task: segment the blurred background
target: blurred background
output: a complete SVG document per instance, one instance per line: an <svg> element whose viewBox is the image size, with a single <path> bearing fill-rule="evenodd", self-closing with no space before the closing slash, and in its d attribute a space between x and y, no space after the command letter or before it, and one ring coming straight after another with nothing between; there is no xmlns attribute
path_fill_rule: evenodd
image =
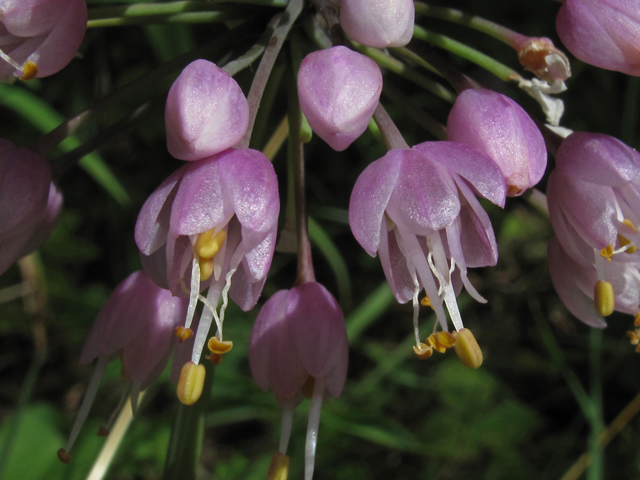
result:
<svg viewBox="0 0 640 480"><path fill-rule="evenodd" d="M489 303L479 305L464 292L459 299L465 324L473 330L486 358L478 371L466 369L452 352L420 362L412 353L411 305L398 305L390 293L378 259L369 257L353 239L346 219L350 191L361 170L386 152L371 132L367 132L345 152L336 153L316 137L306 146L308 207L316 277L335 295L344 310L350 342L349 377L342 397L324 402L314 479L327 479L515 479L640 478L640 397L640 359L624 333L632 327L632 317L613 313L604 332L587 328L567 311L553 290L546 266L546 244L552 233L549 220L521 198L509 199L504 211L486 203L498 239L500 258L497 267L473 270L469 278ZM164 102L169 85L187 62L178 62L171 72L92 120L48 155L65 168L59 180L66 204L57 228L37 254L24 259L0 277L0 478L7 480L86 479L106 439L95 436L99 425L107 424L128 386L121 376L119 361L112 362L69 465L61 464L55 453L65 443L93 368L77 364L87 331L112 289L140 265L132 231L146 197L182 163L168 155L164 131ZM229 27L218 24L138 25L88 29L79 57L58 74L45 79L0 86L0 137L26 147L60 123L153 69L205 44L207 58L222 65L248 49L257 38L216 49L216 41ZM246 351L253 321L265 299L278 290L291 287L295 279L295 254L277 253L259 306L246 314L231 304L224 334L235 346L216 370L205 421L199 479L264 479L280 433L280 411L271 393L262 393L251 377ZM570 56L573 73L563 98L566 111L561 125L577 130L606 133L638 147L638 79L582 64ZM172 422L178 405L167 371L148 391L104 478L121 480L162 478ZM493 20L526 35L550 37L563 50L554 29L558 2L443 0L432 4L452 7ZM467 43L524 74L512 49L482 34L443 21L417 17L417 24ZM539 106L514 85L507 85L468 61L442 54L473 79L520 102L535 118L543 119ZM386 71L384 80L409 96L413 103L445 124L450 105L395 74ZM268 89L275 102L259 115L265 134L255 140L264 145L284 115L288 76L282 73ZM290 447L291 479L302 478L308 400L296 410ZM383 97L383 102L410 145L434 139L402 109ZM274 159L282 193L286 191L286 160L284 148ZM247 93L256 66L235 77ZM277 10L256 8L253 14L263 25ZM435 319L426 308L421 314L423 332L428 332ZM89 141L96 149L77 164L77 159L88 152L73 150ZM118 2L88 0L90 9Z"/></svg>

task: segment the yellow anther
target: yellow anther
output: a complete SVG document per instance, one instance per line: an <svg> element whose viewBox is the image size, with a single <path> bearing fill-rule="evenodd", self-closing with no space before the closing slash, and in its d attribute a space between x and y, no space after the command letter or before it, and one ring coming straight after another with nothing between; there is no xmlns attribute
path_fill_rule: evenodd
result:
<svg viewBox="0 0 640 480"><path fill-rule="evenodd" d="M268 471L268 480L288 480L288 475L290 462L290 458L286 455L279 452L276 452L273 457Z"/></svg>
<svg viewBox="0 0 640 480"><path fill-rule="evenodd" d="M26 81L30 80L36 77L38 73L38 68L36 64L32 62L28 61L26 61L22 68L23 72L22 76L20 78L21 80Z"/></svg>
<svg viewBox="0 0 640 480"><path fill-rule="evenodd" d="M214 229L199 234L194 247L197 254L203 258L213 258L218 252L226 239L227 234L225 230L220 231L214 235Z"/></svg>
<svg viewBox="0 0 640 480"><path fill-rule="evenodd" d="M425 343L426 343L434 349L440 353L444 353L446 350L448 348L438 343L437 340L436 334L431 334L430 336L425 339Z"/></svg>
<svg viewBox="0 0 640 480"><path fill-rule="evenodd" d="M522 193L523 189L515 185L509 185L507 191L507 196L512 197L520 195Z"/></svg>
<svg viewBox="0 0 640 480"><path fill-rule="evenodd" d="M429 345L424 344L426 343L421 343L418 345L413 346L413 350L415 355L420 359L427 359L431 357L433 353L433 348Z"/></svg>
<svg viewBox="0 0 640 480"><path fill-rule="evenodd" d="M214 365L220 365L222 360L222 355L220 354L212 353L209 355L204 357L208 360Z"/></svg>
<svg viewBox="0 0 640 480"><path fill-rule="evenodd" d="M421 299L420 303L421 305L426 307L427 306L432 308L433 311L433 305L428 295L426 295Z"/></svg>
<svg viewBox="0 0 640 480"><path fill-rule="evenodd" d="M102 425L100 425L98 429L97 436L100 437L106 437L110 434L110 430Z"/></svg>
<svg viewBox="0 0 640 480"><path fill-rule="evenodd" d="M186 328L182 326L181 326L174 328L174 333L178 338L180 343L182 343L189 338L190 338L194 335L193 331L189 328Z"/></svg>
<svg viewBox="0 0 640 480"><path fill-rule="evenodd" d="M213 258L208 258L198 257L198 261L200 269L200 281L205 281L209 279L212 275L214 271L214 263Z"/></svg>
<svg viewBox="0 0 640 480"><path fill-rule="evenodd" d="M621 246L624 247L632 243L625 237L619 234L618 236L618 240ZM628 227L635 232L637 231L635 225L629 219L625 219L622 223ZM634 244L625 250L625 252L630 254L635 253L638 249Z"/></svg>
<svg viewBox="0 0 640 480"><path fill-rule="evenodd" d="M604 248L600 251L600 255L608 261L610 262L614 254L614 250L613 245L610 244L610 245Z"/></svg>
<svg viewBox="0 0 640 480"><path fill-rule="evenodd" d="M315 384L315 377L309 375L306 380L303 386L301 387L301 391L304 397L308 399L311 399L313 395L313 392Z"/></svg>
<svg viewBox="0 0 640 480"><path fill-rule="evenodd" d="M57 452L58 457L62 462L66 464L70 463L70 462L72 458L71 454L67 452L64 448L60 448Z"/></svg>
<svg viewBox="0 0 640 480"><path fill-rule="evenodd" d="M468 328L463 328L455 334L456 342L454 348L457 355L465 366L474 369L476 369L480 367L483 361L483 354L472 332Z"/></svg>
<svg viewBox="0 0 640 480"><path fill-rule="evenodd" d="M436 334L435 339L437 344L446 348L451 348L455 345L456 339L450 332L444 331L440 331Z"/></svg>
<svg viewBox="0 0 640 480"><path fill-rule="evenodd" d="M636 353L640 353L640 345L638 345L635 350Z"/></svg>
<svg viewBox="0 0 640 480"><path fill-rule="evenodd" d="M202 393L203 389L206 372L204 365L200 364L196 365L194 362L190 361L183 366L181 371L177 387L177 396L180 402L186 405L192 405L199 399Z"/></svg>
<svg viewBox="0 0 640 480"><path fill-rule="evenodd" d="M640 336L638 332L639 331L628 331L626 333L629 338L632 345L636 345L640 344Z"/></svg>
<svg viewBox="0 0 640 480"><path fill-rule="evenodd" d="M636 327L640 327L640 312L639 312L635 314L634 321L634 326Z"/></svg>
<svg viewBox="0 0 640 480"><path fill-rule="evenodd" d="M233 341L223 341L219 340L216 336L210 338L207 345L209 350L213 353L218 354L222 354L226 353L232 349L233 345Z"/></svg>
<svg viewBox="0 0 640 480"><path fill-rule="evenodd" d="M594 303L596 310L600 315L605 316L612 314L615 308L615 296L612 284L610 282L597 280L594 289Z"/></svg>

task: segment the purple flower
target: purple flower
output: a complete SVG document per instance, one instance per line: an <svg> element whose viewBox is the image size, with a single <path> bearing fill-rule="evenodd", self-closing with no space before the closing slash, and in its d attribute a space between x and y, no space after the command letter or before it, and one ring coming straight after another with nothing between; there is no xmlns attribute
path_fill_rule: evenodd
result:
<svg viewBox="0 0 640 480"><path fill-rule="evenodd" d="M337 46L324 50L316 51L307 55L301 64L298 74L298 94L302 110L314 132L338 152L344 150L365 131L378 103L382 87L382 75L376 63L368 57L342 46Z"/></svg>
<svg viewBox="0 0 640 480"><path fill-rule="evenodd" d="M340 397L346 379L348 360L348 342L343 313L333 296L320 283L310 282L296 286L290 290L281 290L271 297L262 308L255 322L250 341L249 354L250 367L255 380L264 391L271 389L283 410L283 425L279 453L285 456L290 432L293 409L301 402L303 395L312 398L307 433L307 452L305 466L305 479L310 480L313 472L317 435L322 401L325 395Z"/></svg>
<svg viewBox="0 0 640 480"><path fill-rule="evenodd" d="M9 79L15 76L26 80L37 77L44 77L58 72L72 60L81 44L87 27L87 8L84 0L4 0L0 5L0 79Z"/></svg>
<svg viewBox="0 0 640 480"><path fill-rule="evenodd" d="M31 240L35 236L40 236L38 230L47 210L51 181L51 170L48 163L41 157L30 150L19 148L5 140L0 140L0 274L4 273L12 263L28 252L33 245L37 246L37 242Z"/></svg>
<svg viewBox="0 0 640 480"><path fill-rule="evenodd" d="M628 288L638 288L631 277L640 278L638 270L640 237L635 230L640 223L640 154L617 139L606 135L575 132L565 139L558 150L556 158L556 168L550 175L547 190L550 217L560 247L550 247L550 257L559 258L562 254L571 257L565 263L573 262L576 267L567 267L565 272L557 272L558 268L555 264L549 269L556 278L561 277L575 285L564 289L575 288L576 283L585 292L585 281L593 291L604 285L611 289L610 308L602 305L595 299L595 309L588 315L576 306L576 301L564 300L578 296L565 293L560 295L573 313L584 322L594 326L605 326L603 318L614 310L614 296L616 309L627 313L631 309L639 310L637 300L626 301ZM556 287L560 283L554 280Z"/></svg>
<svg viewBox="0 0 640 480"><path fill-rule="evenodd" d="M262 153L249 149L230 149L204 160L188 163L173 174L148 198L141 210L136 226L135 236L145 270L158 285L170 289L173 294L191 298L185 327L189 328L199 298L207 305L200 320L193 352L193 362L198 364L214 316L221 337L222 326L228 295L244 310L252 309L260 295L274 252L279 206L277 178L270 162ZM223 301L219 317L215 309L221 296ZM200 297L200 292L209 288L207 298Z"/></svg>
<svg viewBox="0 0 640 480"><path fill-rule="evenodd" d="M413 35L415 11L413 0L342 0L340 8L340 23L345 33L358 42L367 46L379 48L390 47L401 47L409 43Z"/></svg>
<svg viewBox="0 0 640 480"><path fill-rule="evenodd" d="M416 343L420 348L418 325L418 296L423 289L434 308L442 330L448 331L443 300L456 330L463 330L463 325L456 301L456 294L461 282L475 299L484 302L467 278L467 267L495 265L497 261L497 247L489 218L474 195L474 191L498 205L504 205L506 187L502 173L492 160L475 149L455 142L426 142L406 150L398 149L390 150L385 156L369 165L357 180L352 193L349 209L349 222L355 238L371 256L379 255L386 277L397 300L401 303L413 300Z"/></svg>
<svg viewBox="0 0 640 480"><path fill-rule="evenodd" d="M579 59L585 62L605 69L618 71L631 75L640 76L640 49L638 45L638 39L640 32L640 5L637 0L566 0L560 9L556 21L557 31L564 45Z"/></svg>
<svg viewBox="0 0 640 480"><path fill-rule="evenodd" d="M544 174L547 163L547 153L542 135L532 119L518 104L508 97L489 90L481 90L467 89L459 95L449 115L447 126L448 139L477 148L495 161L505 177L508 196L517 196L538 183Z"/></svg>
<svg viewBox="0 0 640 480"><path fill-rule="evenodd" d="M226 72L211 62L204 60L196 60L187 66L173 84L168 94L165 113L168 149L173 157L184 160L199 160L221 152L235 145L243 136L247 130L249 109L248 102L236 81Z"/></svg>
<svg viewBox="0 0 640 480"><path fill-rule="evenodd" d="M180 324L186 313L187 300L172 296L171 292L156 286L143 271L136 271L119 284L101 309L85 342L80 358L80 364L88 364L97 358L98 362L79 411L66 446L58 452L59 458L67 463L70 459L69 453L87 417L108 362L119 356L122 362L123 375L130 380L133 386L131 394L133 411L136 412L138 394L160 376L166 365L176 339L173 334L175 327Z"/></svg>

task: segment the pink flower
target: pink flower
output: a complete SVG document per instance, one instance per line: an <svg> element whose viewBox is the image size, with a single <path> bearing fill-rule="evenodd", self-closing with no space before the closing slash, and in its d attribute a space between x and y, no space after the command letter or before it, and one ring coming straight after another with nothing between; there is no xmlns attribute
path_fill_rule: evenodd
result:
<svg viewBox="0 0 640 480"><path fill-rule="evenodd" d="M497 261L497 247L489 218L474 195L474 191L500 206L504 205L506 187L502 174L495 163L476 149L454 142L425 142L407 150L395 149L368 166L357 180L352 193L349 209L349 222L355 238L371 256L379 255L386 277L397 300L401 303L413 300L416 343L420 347L418 327L418 296L423 289L434 308L442 330L448 330L443 301L446 305L456 330L464 329L456 301L456 295L461 282L470 294L479 301L485 301L476 291L467 278L467 267L495 265Z"/></svg>
<svg viewBox="0 0 640 480"><path fill-rule="evenodd" d="M86 340L80 358L80 364L87 364L98 358L97 365L80 408L66 447L58 452L60 458L67 463L70 459L69 453L87 417L108 362L119 355L122 362L123 375L133 383L131 395L133 412L136 412L138 394L160 376L166 365L175 341L174 328L180 324L186 313L187 303L185 299L175 297L168 291L156 286L143 271L136 271L119 284L100 311Z"/></svg>
<svg viewBox="0 0 640 480"><path fill-rule="evenodd" d="M135 234L144 268L158 285L170 289L173 294L191 298L185 327L189 328L201 291L209 289L194 345L193 360L197 365L214 316L221 335L228 293L242 309L247 310L254 306L262 290L274 251L279 209L277 178L270 162L262 153L249 149L230 149L209 158L186 164L167 179L146 201L138 217ZM223 301L219 318L215 309L221 296Z"/></svg>
<svg viewBox="0 0 640 480"><path fill-rule="evenodd" d="M565 0L557 16L556 25L559 36L566 47L579 59L585 62L605 69L618 71L631 75L640 76L640 48L638 41L640 34L640 5L637 0Z"/></svg>
<svg viewBox="0 0 640 480"><path fill-rule="evenodd" d="M302 61L298 74L298 94L302 110L314 132L338 152L344 150L365 131L378 103L382 87L382 75L376 63L368 57L342 46L337 46L328 49L312 52Z"/></svg>
<svg viewBox="0 0 640 480"><path fill-rule="evenodd" d="M367 46L379 48L390 47L400 47L408 44L413 35L415 11L413 0L342 0L340 10L340 23L345 33L358 42Z"/></svg>
<svg viewBox="0 0 640 480"><path fill-rule="evenodd" d="M638 288L640 253L636 248L640 243L640 237L636 231L640 221L640 154L617 139L606 135L575 132L563 141L556 155L556 168L550 175L547 190L550 218L560 246L549 246L552 278L565 304L578 318L592 326L605 326L603 317L617 310L630 313L639 311L636 296L629 296L628 291ZM587 313L578 304L576 288L592 299L592 309ZM594 292L605 285L608 290L606 303L594 297ZM570 257L563 262L558 259L563 255ZM564 287L560 286L559 278L564 279ZM575 293L566 293L572 288ZM566 266L562 272L560 265Z"/></svg>
<svg viewBox="0 0 640 480"><path fill-rule="evenodd" d="M27 253L38 242L31 239L35 236L40 236L39 228L47 210L51 181L51 170L48 163L41 157L30 150L19 148L5 140L0 140L0 274L4 273L12 263Z"/></svg>
<svg viewBox="0 0 640 480"><path fill-rule="evenodd" d="M5 0L0 5L0 78L20 77L26 80L37 77L44 77L56 73L68 64L76 54L84 37L87 25L87 8L84 0Z"/></svg>
<svg viewBox="0 0 640 480"><path fill-rule="evenodd" d="M204 60L196 60L187 66L173 84L168 94L165 115L168 151L175 157L184 160L199 160L221 152L235 145L243 136L247 130L249 108L247 100L236 81L227 73L211 62Z"/></svg>
<svg viewBox="0 0 640 480"><path fill-rule="evenodd" d="M547 153L542 135L532 119L518 104L508 97L489 90L481 90L467 89L459 95L449 115L447 126L447 133L449 140L459 142L476 148L492 158L500 168L505 178L509 196L517 196L538 183L544 174L547 163Z"/></svg>
<svg viewBox="0 0 640 480"><path fill-rule="evenodd" d="M280 453L285 456L290 432L293 410L300 402L304 394L311 397L311 406L308 425L305 470L305 479L310 480L313 472L317 435L322 401L325 395L340 397L346 379L348 360L348 342L343 314L334 297L320 283L310 282L296 286L290 290L281 290L271 297L262 308L255 322L250 341L249 354L250 367L255 380L264 391L271 389L283 410L283 427L281 435Z"/></svg>

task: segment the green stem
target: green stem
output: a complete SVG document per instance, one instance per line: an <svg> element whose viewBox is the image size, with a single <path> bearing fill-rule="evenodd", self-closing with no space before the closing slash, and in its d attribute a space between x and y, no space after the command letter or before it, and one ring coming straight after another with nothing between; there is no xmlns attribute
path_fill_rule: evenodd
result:
<svg viewBox="0 0 640 480"><path fill-rule="evenodd" d="M414 38L426 42L430 43L438 47L468 60L485 69L499 78L504 81L518 81L522 79L519 73L503 64L477 50L449 37L433 32L416 25L414 29Z"/></svg>
<svg viewBox="0 0 640 480"><path fill-rule="evenodd" d="M126 17L104 18L87 21L87 28L96 28L138 25L163 24L188 24L225 22L231 20L239 20L245 18L245 14L238 10L230 10L226 11L213 11L179 13L168 15L161 15Z"/></svg>
<svg viewBox="0 0 640 480"><path fill-rule="evenodd" d="M89 22L97 20L121 18L142 17L162 15L171 15L185 13L219 12L221 9L220 3L224 1L225 5L230 3L277 7L284 7L288 4L285 0L210 0L208 1L180 1L161 3L142 3L130 5L92 8L88 10L88 18Z"/></svg>
<svg viewBox="0 0 640 480"><path fill-rule="evenodd" d="M601 362L602 340L602 331L593 327L590 331L590 347L589 351L590 355L590 396L591 400L590 435L589 442L590 458L591 462L587 471L587 480L601 480L604 476L604 466L603 449L600 439L604 426L602 414L602 373Z"/></svg>
<svg viewBox="0 0 640 480"><path fill-rule="evenodd" d="M389 150L394 149L406 149L410 148L399 130L389 115L384 108L379 102L373 115L373 118L378 128L382 134L386 146Z"/></svg>
<svg viewBox="0 0 640 480"><path fill-rule="evenodd" d="M440 98L452 104L455 103L456 95L441 84L415 72L398 59L394 58L378 49L356 44L355 47L359 52L373 59L379 65L403 77Z"/></svg>
<svg viewBox="0 0 640 480"><path fill-rule="evenodd" d="M204 431L204 415L210 400L215 367L207 362L203 364L207 370L202 395L195 404L188 406L179 403L172 426L163 475L163 480L195 480L197 468L202 448L202 442Z"/></svg>
<svg viewBox="0 0 640 480"><path fill-rule="evenodd" d="M514 48L517 48L517 43L526 41L529 38L501 25L495 23L478 16L468 14L461 11L450 8L438 7L419 2L415 2L415 10L417 14L448 21L471 28L486 34L501 41Z"/></svg>

